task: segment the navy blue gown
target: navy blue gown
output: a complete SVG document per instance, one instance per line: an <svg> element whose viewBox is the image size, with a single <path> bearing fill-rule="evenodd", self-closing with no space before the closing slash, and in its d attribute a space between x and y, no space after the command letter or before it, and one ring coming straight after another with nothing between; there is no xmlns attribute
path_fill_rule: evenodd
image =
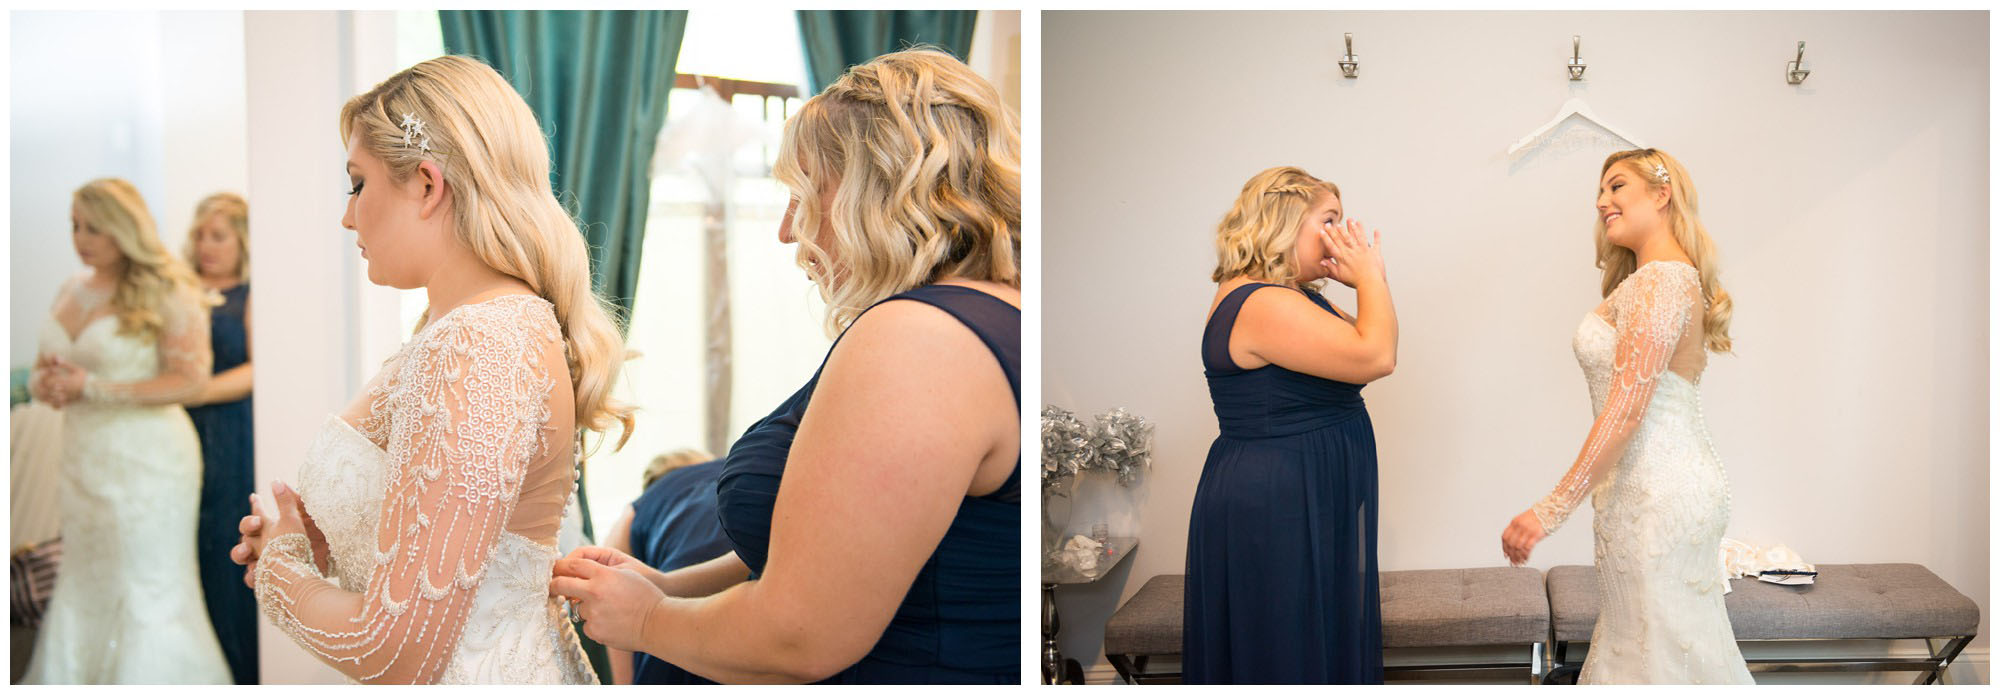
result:
<svg viewBox="0 0 2000 695"><path fill-rule="evenodd" d="M252 396L240 400L187 408L201 444L204 467L197 528L197 559L208 614L236 684L259 683L257 605L253 592L242 581L243 568L229 559L229 552L239 541L238 521L250 513L248 498L254 488ZM245 325L249 283L221 291L226 303L213 309L210 323L214 373L220 373L249 361L248 334Z"/></svg>
<svg viewBox="0 0 2000 695"><path fill-rule="evenodd" d="M1021 540L1020 467L1018 462L1001 489L980 497L965 497L945 536L921 569L877 644L860 661L824 682L835 683L916 683L1019 684L1022 635L1020 622ZM729 451L719 483L720 519L738 554L756 577L765 569L774 503L790 448L819 377L819 373L763 420L753 424ZM945 310L975 333L991 351L1019 401L1020 310L1002 300L974 289L947 285L932 285L913 289L883 301L916 300Z"/></svg>
<svg viewBox="0 0 2000 695"><path fill-rule="evenodd" d="M1311 376L1272 365L1246 370L1235 365L1227 347L1241 304L1256 290L1299 291L1278 285L1251 283L1235 289L1215 309L1203 335L1202 356L1219 429L1199 479L1188 532L1183 635L1183 678L1186 683L1380 683L1383 675L1377 562L1377 460L1372 426L1357 385ZM1322 296L1308 292L1310 300L1337 315Z"/></svg>
<svg viewBox="0 0 2000 695"><path fill-rule="evenodd" d="M721 459L670 470L649 486L633 504L634 514L629 533L630 545L635 558L663 573L710 560L728 553L733 549L723 532L717 514L717 482L723 466ZM711 682L643 652L634 652L634 684L698 684Z"/></svg>

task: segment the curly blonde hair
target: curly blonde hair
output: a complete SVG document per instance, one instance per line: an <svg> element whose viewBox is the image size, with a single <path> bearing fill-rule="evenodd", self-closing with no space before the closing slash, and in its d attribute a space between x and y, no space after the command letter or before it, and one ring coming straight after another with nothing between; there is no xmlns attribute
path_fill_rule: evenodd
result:
<svg viewBox="0 0 2000 695"><path fill-rule="evenodd" d="M642 475L642 490L648 488L666 474L674 470L716 460L715 456L700 448L686 447L660 454L651 460Z"/></svg>
<svg viewBox="0 0 2000 695"><path fill-rule="evenodd" d="M1293 255L1301 222L1322 192L1341 197L1336 184L1313 177L1298 167L1280 166L1264 170L1246 182L1232 206L1219 225L1216 232L1217 264L1211 280L1220 283L1233 278L1246 276L1270 283L1316 289L1322 282L1299 283Z"/></svg>
<svg viewBox="0 0 2000 695"><path fill-rule="evenodd" d="M487 265L522 282L553 305L565 344L578 428L604 433L614 424L623 426L620 445L631 435L634 408L610 397L627 350L606 302L592 290L588 248L576 222L561 205L551 187L549 145L531 109L509 83L491 67L473 58L453 55L427 60L398 73L344 104L338 120L343 144L361 138L364 149L384 161L395 180L406 180L425 161L433 162L453 189L454 236ZM401 123L405 113L423 122L428 148L409 146Z"/></svg>
<svg viewBox="0 0 2000 695"><path fill-rule="evenodd" d="M1678 161L1663 151L1648 148L1616 152L1605 159L1599 179L1615 165L1623 163L1652 190L1669 185L1671 190L1666 213L1670 233L1686 253L1700 276L1701 292L1706 304L1703 318L1706 350L1717 353L1731 352L1733 345L1728 330L1733 310L1733 297L1719 283L1718 251L1699 216L1696 191L1690 175ZM1594 226L1596 266L1602 270L1602 295L1607 296L1637 268L1636 254L1631 250L1608 241L1604 220L1600 214ZM1667 171L1664 181L1655 171Z"/></svg>
<svg viewBox="0 0 2000 695"><path fill-rule="evenodd" d="M247 203L240 195L228 192L219 192L206 197L199 202L183 248L183 257L190 268L199 273L199 260L196 251L196 242L203 225L213 217L222 216L235 235L239 256L237 275L238 281L248 281L250 274L250 256L248 232Z"/></svg>
<svg viewBox="0 0 2000 695"><path fill-rule="evenodd" d="M854 67L809 101L787 122L774 173L798 201L792 225L799 244L798 263L816 283L828 307L826 332L834 336L872 304L904 291L952 276L1020 287L1021 220L1020 143L1018 117L1004 106L995 88L960 61L939 50L922 47L886 54ZM822 188L834 188L825 221L832 229L827 249L814 236L822 223Z"/></svg>
<svg viewBox="0 0 2000 695"><path fill-rule="evenodd" d="M128 181L118 178L103 178L88 182L73 193L73 200L80 222L91 231L108 236L126 261L118 275L109 306L117 317L118 333L147 340L156 339L165 324L164 303L188 296L199 296L199 281L190 268L166 250L157 235L155 223L139 191Z"/></svg>

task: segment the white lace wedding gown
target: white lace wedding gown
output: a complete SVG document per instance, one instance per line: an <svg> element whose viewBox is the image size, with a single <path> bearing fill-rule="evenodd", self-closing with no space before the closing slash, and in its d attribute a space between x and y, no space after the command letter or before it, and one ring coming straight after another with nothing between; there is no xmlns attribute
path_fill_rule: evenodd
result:
<svg viewBox="0 0 2000 695"><path fill-rule="evenodd" d="M1696 386L1705 362L1700 277L1694 266L1663 260L1640 267L1614 290L1600 309L1586 316L1574 339L1575 354L1586 375L1597 421L1576 464L1555 491L1533 508L1548 532L1553 533L1588 492L1592 494L1599 611L1579 683L1644 683L1753 684L1736 643L1726 610L1719 548L1731 512L1727 477L1709 439Z"/></svg>
<svg viewBox="0 0 2000 695"><path fill-rule="evenodd" d="M366 392L366 413L355 422L330 416L310 446L296 488L330 548L330 557L315 559L306 535L292 534L271 539L256 574L258 599L266 615L301 645L354 681L391 683L586 684L598 682L558 601L549 595L557 532L575 485L575 449L568 428L549 424L574 420L560 330L549 303L529 295L507 295L457 308L427 324L388 361Z"/></svg>
<svg viewBox="0 0 2000 695"><path fill-rule="evenodd" d="M158 312L164 323L155 337L122 334L119 317L104 310L110 294L87 286L88 271L65 283L39 337L39 353L65 358L90 374L81 400L63 407L60 501L63 559L24 682L33 684L184 683L227 684L233 680L207 615L197 568L196 525L203 465L198 437L180 401L199 391L208 379L210 365L208 311L192 288L163 302ZM95 315L72 338L58 316L76 320Z"/></svg>

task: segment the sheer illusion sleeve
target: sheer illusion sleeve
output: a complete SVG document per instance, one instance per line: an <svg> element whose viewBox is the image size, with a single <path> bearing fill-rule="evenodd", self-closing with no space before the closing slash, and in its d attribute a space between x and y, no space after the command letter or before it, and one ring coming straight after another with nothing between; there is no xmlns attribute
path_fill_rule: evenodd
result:
<svg viewBox="0 0 2000 695"><path fill-rule="evenodd" d="M1605 401L1574 464L1552 492L1532 507L1546 533L1553 534L1591 491L1601 474L1621 459L1650 402L1656 386L1701 303L1699 277L1693 267L1677 263L1654 262L1636 271L1612 297L1611 307L1615 317L1616 341L1611 381Z"/></svg>
<svg viewBox="0 0 2000 695"><path fill-rule="evenodd" d="M475 594L486 575L488 557L515 506L528 465L546 452L544 430L549 419L550 378L524 328L507 326L473 327L460 324L440 326L397 367L399 383L389 406L389 470L376 540L377 566L362 594L347 592L318 574L306 536L294 532L271 540L256 570L256 595L265 614L286 633L325 662L359 682L430 683L442 676L472 611Z"/></svg>
<svg viewBox="0 0 2000 695"><path fill-rule="evenodd" d="M56 297L49 309L51 317L59 323L66 309L74 310L73 305L77 302L76 295L84 274L80 273L68 278L59 286ZM28 384L30 392L34 399L47 402L49 398L45 388L51 369L41 366L41 359L49 355L46 351L38 349L36 365L32 368ZM45 343L37 348L47 347Z"/></svg>
<svg viewBox="0 0 2000 695"><path fill-rule="evenodd" d="M212 355L210 341L209 308L201 293L193 289L184 289L164 297L158 310L163 322L157 334L158 371L153 378L133 381L112 382L101 380L92 375L86 376L81 398L86 402L140 405L161 405L181 403L200 393L211 377Z"/></svg>

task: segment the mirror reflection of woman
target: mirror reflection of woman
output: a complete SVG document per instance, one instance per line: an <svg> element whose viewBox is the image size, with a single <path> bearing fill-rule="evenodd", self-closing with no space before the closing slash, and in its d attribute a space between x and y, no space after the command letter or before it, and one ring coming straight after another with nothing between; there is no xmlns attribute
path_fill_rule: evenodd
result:
<svg viewBox="0 0 2000 695"><path fill-rule="evenodd" d="M204 596L208 612L237 684L259 683L256 598L240 579L241 571L226 555L239 539L238 521L250 512L249 498L254 492L250 286L248 281L250 264L247 202L234 193L217 193L204 198L198 205L183 253L205 289L223 300L212 309L209 323L214 375L198 394L184 402L202 443L203 472L198 547Z"/></svg>
<svg viewBox="0 0 2000 695"><path fill-rule="evenodd" d="M210 379L209 310L196 277L161 244L143 198L133 185L121 179L98 179L83 186L73 196L71 237L79 259L90 269L65 281L43 329L30 387L35 398L63 410L61 505L62 563L24 682L38 684L176 683L227 684L232 676L205 611L195 553L202 468L200 441L181 403L201 392Z"/></svg>
<svg viewBox="0 0 2000 695"><path fill-rule="evenodd" d="M1398 328L1376 234L1366 239L1358 222L1349 220L1338 188L1295 167L1273 167L1249 179L1217 229L1216 290L1201 345L1201 358L1219 426L1196 489L1188 532L1182 656L1185 683L1379 683L1383 677L1377 556L1377 460L1372 423L1359 391L1395 369ZM1317 291L1327 278L1356 290L1356 312L1343 314Z"/></svg>
<svg viewBox="0 0 2000 695"><path fill-rule="evenodd" d="M735 682L1020 683L1021 512L1019 455L1020 187L1018 125L991 85L958 60L931 50L909 50L882 56L851 69L789 119L775 170L796 200L779 232L780 240L801 245L800 262L828 300L830 328L842 331L816 377L733 444L718 480L720 519L736 550L710 562L663 574L609 548L580 548L557 565L556 591L577 600L587 634L611 647L645 652L708 679Z"/></svg>

